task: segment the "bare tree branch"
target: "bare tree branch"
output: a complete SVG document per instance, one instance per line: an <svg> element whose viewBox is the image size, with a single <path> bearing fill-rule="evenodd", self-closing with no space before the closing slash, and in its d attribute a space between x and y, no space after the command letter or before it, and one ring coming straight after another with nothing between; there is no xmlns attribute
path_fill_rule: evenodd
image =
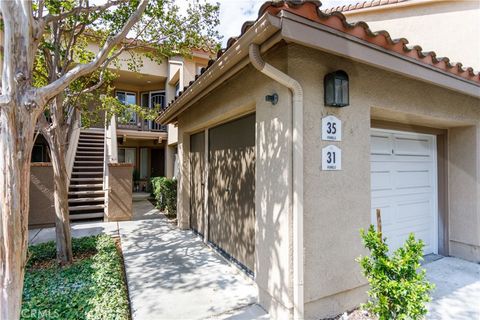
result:
<svg viewBox="0 0 480 320"><path fill-rule="evenodd" d="M136 10L118 33L114 36L109 38L105 43L102 48L97 54L92 62L85 64L80 64L71 69L58 79L51 83L43 87L36 90L37 99L42 102L42 104L48 101L65 89L71 82L83 76L92 72L101 65L107 58L110 51L124 39L133 25L139 21L148 3L148 0L142 0Z"/></svg>

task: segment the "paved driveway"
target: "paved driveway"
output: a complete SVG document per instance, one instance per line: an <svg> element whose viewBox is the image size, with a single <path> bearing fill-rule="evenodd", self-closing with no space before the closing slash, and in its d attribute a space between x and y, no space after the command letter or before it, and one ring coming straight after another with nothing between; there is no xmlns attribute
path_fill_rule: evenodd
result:
<svg viewBox="0 0 480 320"><path fill-rule="evenodd" d="M480 320L480 264L469 262L455 258L448 257L426 264L425 266L429 280L436 284L436 288L433 294L433 300L429 305L429 310L428 319L463 320Z"/></svg>
<svg viewBox="0 0 480 320"><path fill-rule="evenodd" d="M230 265L209 248L205 246L201 240L190 231L177 230L165 217L157 219L123 222L119 222L119 231L121 239L132 310L133 320L168 319L206 319L210 318L219 319L263 319L267 317L264 311L256 304L257 298L257 288L252 280Z"/></svg>

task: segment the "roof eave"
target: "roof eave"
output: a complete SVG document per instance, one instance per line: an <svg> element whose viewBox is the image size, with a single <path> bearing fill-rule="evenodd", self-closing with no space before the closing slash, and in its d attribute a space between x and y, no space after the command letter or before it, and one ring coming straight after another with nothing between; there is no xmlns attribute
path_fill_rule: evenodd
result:
<svg viewBox="0 0 480 320"><path fill-rule="evenodd" d="M440 86L452 90L478 98L480 98L480 86L479 84L433 66L425 64L417 60L380 47L361 39L318 23L285 11L282 15L282 38L287 41L293 42L319 50L346 57L353 60L370 65L408 77ZM345 39L349 41L349 45L345 45Z"/></svg>
<svg viewBox="0 0 480 320"><path fill-rule="evenodd" d="M171 103L167 109L155 119L158 123L173 123L178 115L204 96L214 88L211 84L221 79L225 81L227 76L238 68L237 64L243 65L248 62L248 47L251 43L262 44L274 38L278 41L283 40L292 42L340 56L414 79L429 83L480 99L480 84L475 81L468 79L400 53L386 49L368 41L290 12L283 10L276 16L265 13L246 31L195 81L193 85L187 88L184 93Z"/></svg>

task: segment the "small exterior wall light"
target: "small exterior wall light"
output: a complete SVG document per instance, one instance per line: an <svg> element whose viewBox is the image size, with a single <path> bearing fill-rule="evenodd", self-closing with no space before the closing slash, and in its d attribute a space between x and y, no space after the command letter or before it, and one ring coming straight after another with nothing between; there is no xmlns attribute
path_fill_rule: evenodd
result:
<svg viewBox="0 0 480 320"><path fill-rule="evenodd" d="M272 103L272 105L276 105L278 102L278 94L274 93L271 95L269 95L265 96L265 100Z"/></svg>
<svg viewBox="0 0 480 320"><path fill-rule="evenodd" d="M339 70L334 72L327 74L324 79L324 98L326 106L339 107L344 107L349 105L349 81L347 73L341 70Z"/></svg>

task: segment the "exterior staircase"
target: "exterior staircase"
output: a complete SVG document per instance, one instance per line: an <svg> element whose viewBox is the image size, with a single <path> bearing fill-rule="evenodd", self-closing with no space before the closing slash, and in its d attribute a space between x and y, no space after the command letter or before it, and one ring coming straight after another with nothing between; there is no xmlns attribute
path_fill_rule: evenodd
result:
<svg viewBox="0 0 480 320"><path fill-rule="evenodd" d="M69 190L69 208L71 220L88 219L96 219L104 217L105 200L105 194L103 188L103 179L104 147L104 130L87 129L89 130L82 130L80 134L71 176Z"/></svg>

